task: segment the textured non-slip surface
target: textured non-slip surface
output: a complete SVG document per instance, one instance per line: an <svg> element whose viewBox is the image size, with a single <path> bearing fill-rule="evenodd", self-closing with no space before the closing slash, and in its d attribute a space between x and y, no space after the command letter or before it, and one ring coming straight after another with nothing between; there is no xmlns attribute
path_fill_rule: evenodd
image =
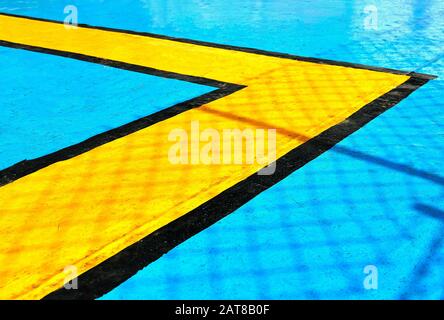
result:
<svg viewBox="0 0 444 320"><path fill-rule="evenodd" d="M443 180L441 167L443 156L443 82L439 78L428 83L399 104L318 158L254 199L231 215L181 245L108 294L104 298L395 298L442 298L443 216ZM240 6L228 1L118 1L74 1L79 9L80 22L100 26L150 32L193 39L426 73L443 76L443 6L441 1L374 1L379 11L379 30L364 30L365 1L245 1ZM303 62L294 69L277 63L277 71L268 71L259 98L240 92L232 96L233 104L245 106L244 118L253 118L253 107L268 98L266 107L254 109L254 118L266 124L305 134L324 116L339 116L360 107L399 84L397 80L373 77L373 72L327 67L318 72ZM152 209L136 212L137 219L120 219L108 214L111 206L122 212L119 202L103 202L83 211L95 223L88 231L78 208L88 204L88 197L75 197L76 192L70 192L67 201L77 206L76 213L54 225L58 218L50 219L39 228L28 229L40 218L25 209L44 203L38 211L51 212L60 218L64 210L54 210L59 199L56 191L67 187L85 195L95 184L76 184L81 175L73 174L68 183L40 183L38 178L51 170L60 177L70 175L68 170L55 170L55 166L0 189L2 219L17 228L12 239L11 228L2 228L2 239L10 239L17 247L6 246L1 252L21 257L14 263L7 254L9 273L30 262L19 250L31 251L36 255L59 229L71 224L71 231L65 232L51 252L53 257L64 257L59 268L71 261L65 251L81 237L86 255L103 241L106 228L124 234L143 221L136 220ZM105 93L91 101L106 106L108 97L117 94L129 102L150 101L148 112L141 110L121 118L111 115L93 126L73 124L67 140L39 140L41 148L25 147L29 139L18 142L2 135L0 145L21 145L22 150L31 149L34 157L70 144L109 127L116 126L211 90L206 87L111 69L100 73L101 66L30 53L1 48L2 57L11 53L16 61L29 56L27 63L48 59L42 63L76 66L71 77L81 77L83 69L91 82L104 80ZM99 180L110 188L99 188L105 197L117 194L112 186L131 185L132 179L141 179L136 167L118 164L133 160L141 149L125 145L117 161L105 161L109 179ZM166 174L158 166L145 170L150 185L166 189L160 194L184 195L182 185L198 185L202 178L220 174L222 169L213 170L211 175L197 174L198 179L175 172ZM63 4L53 0L43 4L36 1L0 1L0 11L63 21ZM35 114L41 111L24 92L25 84L18 87L10 74L11 81L2 83L0 98L9 108L1 108L0 112L10 113L16 103L26 110L33 107ZM200 65L180 66L180 59L174 59L171 71L235 82L245 76L240 72L217 69L193 73ZM379 290L367 291L362 286L365 265L376 265L379 271ZM211 112L198 115L214 127L234 120ZM4 167L24 157L13 149L5 149L10 155L1 158ZM291 97L293 109L277 109L270 106L284 96ZM26 124L14 115L3 134L12 128L22 131ZM100 160L92 169L86 160L83 170L90 177L100 173ZM140 80L151 88L146 96L131 87ZM112 82L111 74L129 83L124 88ZM151 51L150 60L160 64L167 60ZM36 38L34 45L51 42L51 37ZM32 137L43 132L38 126L29 128ZM18 72L9 63L0 72ZM181 187L165 181L176 175ZM260 68L268 62L253 62L251 68ZM12 277L19 283L26 282L26 278L20 275ZM208 196L197 191L192 201ZM149 139L145 146L153 146L160 141ZM31 74L29 81L40 81L37 74ZM44 197L34 202L29 194ZM220 100L215 106L230 108ZM190 45L190 56L199 54ZM22 221L11 214L11 210L22 216ZM177 89L171 90L170 81L177 83ZM237 79L222 78L224 72ZM27 195L10 196L12 191ZM127 105L124 101L107 105ZM69 111L77 104L70 101ZM96 156L84 154L80 159ZM67 168L69 161L59 165ZM130 196L137 198L133 188ZM115 55L126 56L116 50ZM76 130L86 136L75 135Z"/></svg>

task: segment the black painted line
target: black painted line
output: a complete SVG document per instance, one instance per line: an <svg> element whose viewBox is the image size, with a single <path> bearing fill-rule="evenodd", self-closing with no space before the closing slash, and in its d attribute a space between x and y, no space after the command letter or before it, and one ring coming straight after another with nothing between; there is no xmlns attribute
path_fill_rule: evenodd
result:
<svg viewBox="0 0 444 320"><path fill-rule="evenodd" d="M436 76L406 72L383 68L312 58L301 57L254 49L222 45L185 39L181 39L145 33L83 25L78 25L82 27L154 37L212 47L296 60L406 75L410 76L409 80L365 106L344 121L332 127L278 159L275 174L268 176L261 176L254 174L193 210L123 250L79 276L79 290L66 290L62 288L46 296L45 299L94 299L100 297L128 279L140 270L186 240L217 222L306 164L330 149L345 138L405 98L417 89ZM0 172L0 185L11 182L21 177L58 161L71 158L98 146L122 137L190 109L218 99L242 89L244 86L216 81L209 79L188 76L130 64L78 54L23 45L0 40L0 46L15 48L55 55L153 75L217 87L219 89L118 128L98 135L76 145L35 160L22 162ZM0 13L2 15L58 23L63 22Z"/></svg>
<svg viewBox="0 0 444 320"><path fill-rule="evenodd" d="M31 160L25 160L11 166L0 171L0 187L5 185L57 162L67 160L105 144L140 130L177 115L188 110L198 107L231 94L244 88L245 86L218 81L210 79L179 74L131 64L79 54L25 45L4 41L0 41L0 46L59 56L108 66L125 70L136 72L172 79L185 81L218 88L218 89L184 102L178 104L124 125L97 135L77 144L62 149L50 154Z"/></svg>
<svg viewBox="0 0 444 320"><path fill-rule="evenodd" d="M228 50L237 51L280 58L322 64L340 66L351 68L360 69L403 75L408 75L431 80L436 78L436 76L427 74L408 72L394 69L371 66L361 64L324 59L300 56L290 54L245 47L228 45L190 39L174 37L152 33L135 31L105 27L95 26L84 24L78 24L78 27L114 32L149 37L191 44ZM0 13L1 15L38 21L60 24L64 24L64 22L55 20L5 13Z"/></svg>
<svg viewBox="0 0 444 320"><path fill-rule="evenodd" d="M67 147L50 154L31 160L25 160L5 169L0 171L0 187L13 182L14 181L58 162L67 160L87 152L100 146L138 131L153 125L159 122L175 116L181 113L203 105L231 94L243 88L239 86L229 86L226 88L218 89L160 111L145 117L108 131L97 135L77 144Z"/></svg>
<svg viewBox="0 0 444 320"><path fill-rule="evenodd" d="M183 242L212 225L233 212L260 194L333 147L338 143L404 99L417 89L430 81L421 77L412 77L404 83L363 107L344 121L328 129L316 137L296 148L277 160L275 174L268 176L262 176L254 174L201 205L197 208L154 232L81 275L78 280L79 290L67 290L62 288L48 295L44 299L68 300L73 299L96 299L107 293L130 278L136 273L168 252Z"/></svg>
<svg viewBox="0 0 444 320"><path fill-rule="evenodd" d="M187 75L152 68L128 63L112 60L86 55L82 54L39 47L0 40L0 46L17 49L52 55L88 62L130 71L147 74L160 77L184 81L202 85L205 85L220 88L225 88L229 85L235 85L228 83L206 78Z"/></svg>

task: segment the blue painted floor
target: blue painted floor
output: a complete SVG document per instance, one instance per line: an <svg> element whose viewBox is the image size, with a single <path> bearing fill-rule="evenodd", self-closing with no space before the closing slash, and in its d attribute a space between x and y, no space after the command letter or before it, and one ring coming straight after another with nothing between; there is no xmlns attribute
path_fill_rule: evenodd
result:
<svg viewBox="0 0 444 320"><path fill-rule="evenodd" d="M259 196L226 218L176 248L103 297L107 299L296 299L444 299L444 275L441 271L444 265L444 176L442 169L444 154L444 19L444 3L439 0L419 0L371 1L378 9L378 30L367 30L364 26L366 1L317 0L313 1L269 0L241 1L228 0L188 1L175 0L117 1L69 1L78 7L80 23L164 34L174 36L316 57L433 74L439 77L317 159ZM45 2L0 0L0 11L60 20L64 18L62 1ZM379 285L377 290L366 290L363 285L365 275L362 270L369 264L379 269ZM194 96L206 88L181 83L173 99L183 99ZM163 82L171 80L149 79L143 82L155 88L149 95L153 97L165 92ZM170 102L163 93L155 108L165 107ZM130 82L135 84L137 75L122 75L122 71L107 71L118 77L135 77ZM137 118L145 110L139 109L129 116ZM91 70L90 72L109 81L109 77ZM123 90L115 82L111 90ZM86 130L100 130L100 124ZM37 153L43 153L48 146L42 146ZM38 74L28 75L38 81ZM81 139L73 134L68 139ZM6 163L16 161L13 156ZM81 76L77 70L72 76Z"/></svg>
<svg viewBox="0 0 444 320"><path fill-rule="evenodd" d="M146 75L60 57L0 47L0 88L2 88L0 95L0 170L26 159L34 159L83 141L93 136L149 115L178 103L216 89L210 87L195 85L190 83Z"/></svg>

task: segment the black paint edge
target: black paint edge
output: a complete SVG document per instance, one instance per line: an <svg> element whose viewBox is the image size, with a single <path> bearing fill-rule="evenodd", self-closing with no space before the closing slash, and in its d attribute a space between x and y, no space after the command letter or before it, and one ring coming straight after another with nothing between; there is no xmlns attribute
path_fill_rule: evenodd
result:
<svg viewBox="0 0 444 320"><path fill-rule="evenodd" d="M254 174L218 195L187 214L179 218L130 246L81 275L78 280L79 290L67 290L62 288L48 295L43 299L56 300L86 300L99 298L130 278L139 271L188 239L207 228L241 207L260 194L333 147L338 143L407 97L418 88L430 81L421 77L411 77L409 80L365 106L345 120L291 151L276 161L276 173L267 177Z"/></svg>
<svg viewBox="0 0 444 320"><path fill-rule="evenodd" d="M78 24L81 27L151 37L223 49L288 59L410 76L406 82L365 106L346 120L324 132L278 159L275 174L270 176L261 176L254 174L230 188L178 219L149 235L79 276L79 290L58 289L44 298L46 300L69 300L78 299L82 300L99 298L181 243L217 222L306 164L319 156L381 114L401 101L417 89L436 76L323 59L303 57L249 48L232 46L139 32ZM0 172L0 187L4 185L56 162L65 160L174 116L180 113L221 98L244 88L245 86L174 73L136 65L79 54L31 46L0 40L0 46L54 55L152 75L216 87L216 90L128 124L93 137L80 143L43 157L33 160L21 162ZM63 22L3 13L1 15L61 24Z"/></svg>
<svg viewBox="0 0 444 320"><path fill-rule="evenodd" d="M229 83L206 78L202 77L198 77L176 73L143 66L123 62L101 58L82 54L63 51L22 44L1 40L0 41L0 46L17 49L52 55L88 62L125 70L135 72L166 78L194 83L197 84L210 86L218 88L225 88Z"/></svg>
<svg viewBox="0 0 444 320"><path fill-rule="evenodd" d="M133 31L129 30L95 26L84 24L78 24L78 27L86 28L119 33L156 38L160 39L197 45L222 49L249 53L268 56L300 61L339 66L358 69L362 69L381 72L403 75L408 75L431 80L436 78L436 76L427 74L408 72L394 69L371 66L361 64L324 59L300 56L290 54L245 47L220 44L209 42L174 37L152 33ZM65 24L61 21L19 15L8 13L4 13L0 12L0 15L31 20L61 24Z"/></svg>
<svg viewBox="0 0 444 320"><path fill-rule="evenodd" d="M198 107L231 94L244 88L244 86L203 78L183 75L121 62L66 52L18 44L4 41L0 41L0 46L65 57L69 58L108 66L121 69L172 79L185 81L218 88L210 92L184 102L178 104L124 125L94 136L84 141L62 149L50 154L31 160L24 160L0 171L0 187L5 185L57 162L67 160L110 142L140 130L177 115L188 110Z"/></svg>

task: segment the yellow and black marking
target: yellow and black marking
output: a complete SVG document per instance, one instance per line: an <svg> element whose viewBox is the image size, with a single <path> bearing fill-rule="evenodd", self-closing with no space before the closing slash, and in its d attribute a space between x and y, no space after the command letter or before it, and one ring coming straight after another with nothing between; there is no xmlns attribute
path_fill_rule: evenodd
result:
<svg viewBox="0 0 444 320"><path fill-rule="evenodd" d="M433 77L425 75L337 62L206 43L155 35L81 25L76 29L66 30L61 22L0 14L0 45L66 57L138 72L213 86L215 91L89 139L79 144L35 160L22 162L0 173L1 232L0 297L25 299L50 298L98 298L177 245L221 219L310 161L406 97ZM175 128L186 128L194 120L199 120L201 127L222 130L226 128L277 129L277 172L269 177L255 174L264 167L258 165L211 165L173 166L168 159L168 133ZM76 265L80 273L79 290L60 290L66 275L62 272L67 265Z"/></svg>

